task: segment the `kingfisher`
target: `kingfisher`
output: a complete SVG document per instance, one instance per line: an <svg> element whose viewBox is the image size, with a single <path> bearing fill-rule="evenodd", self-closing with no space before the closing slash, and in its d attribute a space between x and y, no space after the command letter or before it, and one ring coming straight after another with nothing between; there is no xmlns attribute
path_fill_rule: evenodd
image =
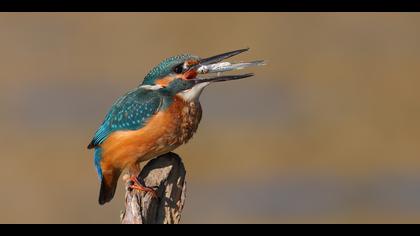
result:
<svg viewBox="0 0 420 236"><path fill-rule="evenodd" d="M130 182L129 188L141 191L150 192L152 196L156 196L155 190L150 187L143 186L137 178L140 168L140 163L172 151L181 145L188 142L196 131L202 116L202 109L199 98L204 88L213 83L218 82L236 80L253 76L252 73L233 75L224 75L223 72L242 69L252 66L265 64L262 60L236 63L224 62L224 60L249 50L248 48L229 52L206 58L202 58L188 54L183 54L165 59L150 71L139 86L117 99L111 107L87 148L94 149L94 163L100 181L99 204L103 205L113 199L119 177L124 170L128 169ZM212 72L216 76L209 76Z"/></svg>

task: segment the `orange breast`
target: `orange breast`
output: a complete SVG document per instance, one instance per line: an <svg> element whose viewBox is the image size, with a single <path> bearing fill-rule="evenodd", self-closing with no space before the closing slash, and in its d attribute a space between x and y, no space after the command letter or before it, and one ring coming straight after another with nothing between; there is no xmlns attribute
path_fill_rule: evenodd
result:
<svg viewBox="0 0 420 236"><path fill-rule="evenodd" d="M196 130L201 118L201 105L197 102L186 103L182 98L176 97L170 107L164 111L159 112L149 120L145 126L139 130L129 131L116 131L109 136L102 145L102 159L101 164L103 171L114 168L123 169L138 162L145 161L171 151L180 145L188 141Z"/></svg>

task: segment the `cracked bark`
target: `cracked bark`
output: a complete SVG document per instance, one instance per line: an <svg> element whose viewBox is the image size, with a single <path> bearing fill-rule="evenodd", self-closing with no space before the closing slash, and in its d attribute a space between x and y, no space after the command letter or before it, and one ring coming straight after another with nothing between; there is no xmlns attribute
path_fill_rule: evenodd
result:
<svg viewBox="0 0 420 236"><path fill-rule="evenodd" d="M148 162L139 174L138 178L146 187L157 187L157 198L153 198L151 193L141 192L134 190L130 190L126 187L125 204L125 209L121 215L121 222L124 224L176 224L180 222L182 212L186 196L186 180L185 182L186 171L181 159L176 153L167 153L156 158Z"/></svg>

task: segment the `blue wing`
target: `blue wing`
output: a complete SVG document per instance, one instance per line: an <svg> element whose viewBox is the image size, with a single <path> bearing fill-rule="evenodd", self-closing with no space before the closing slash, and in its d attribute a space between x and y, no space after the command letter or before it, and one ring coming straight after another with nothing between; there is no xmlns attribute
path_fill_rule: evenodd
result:
<svg viewBox="0 0 420 236"><path fill-rule="evenodd" d="M115 102L106 116L102 124L96 132L94 137L88 147L90 149L96 147L106 140L106 139L112 132L122 130L137 130L144 126L148 119L156 113L157 113L162 102L162 97L154 91L139 88L129 92L120 98Z"/></svg>

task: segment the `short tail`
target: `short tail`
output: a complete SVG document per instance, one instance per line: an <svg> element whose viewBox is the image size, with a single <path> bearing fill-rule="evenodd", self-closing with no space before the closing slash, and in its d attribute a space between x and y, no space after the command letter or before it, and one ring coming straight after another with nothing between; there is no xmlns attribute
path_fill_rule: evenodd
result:
<svg viewBox="0 0 420 236"><path fill-rule="evenodd" d="M109 202L113 199L116 189L120 173L114 173L112 174L104 175L102 179L101 184L99 196L99 203L100 205L104 205L105 203Z"/></svg>

